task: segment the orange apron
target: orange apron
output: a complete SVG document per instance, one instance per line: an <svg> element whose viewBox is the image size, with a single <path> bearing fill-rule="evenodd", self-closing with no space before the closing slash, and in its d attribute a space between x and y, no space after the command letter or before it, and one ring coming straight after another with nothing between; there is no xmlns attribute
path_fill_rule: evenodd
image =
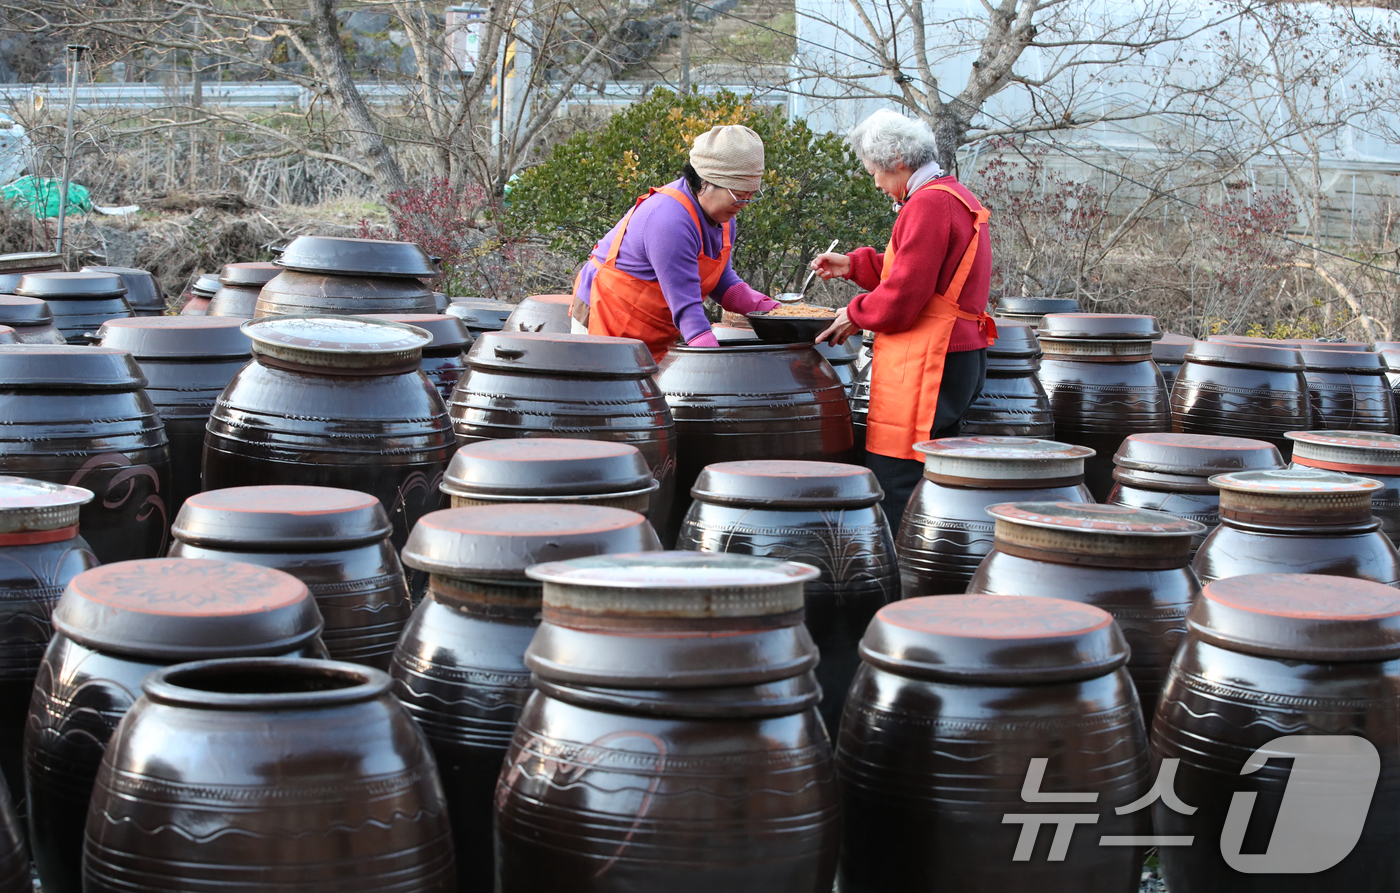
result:
<svg viewBox="0 0 1400 893"><path fill-rule="evenodd" d="M635 338L645 342L658 364L680 335L659 282L642 280L616 268L616 260L631 218L643 201L658 193L673 198L685 207L703 238L703 231L698 211L687 195L670 187L652 188L640 198L623 219L605 260L600 263L596 256L589 258L597 269L590 293L589 334ZM701 297L710 294L718 285L731 255L731 225L726 223L723 227L723 243L719 257L711 259L700 252L698 263Z"/></svg>
<svg viewBox="0 0 1400 893"><path fill-rule="evenodd" d="M995 339L997 327L988 313L969 313L959 308L958 301L974 262L983 226L989 221L989 211L951 187L933 182L922 187L952 194L975 216L974 235L954 274L946 294L934 293L910 330L876 334L870 380L871 392L867 421L866 451L886 456L921 461L922 457L911 449L913 444L928 439L935 416L948 346L957 319L975 320L991 344ZM888 279L895 262L893 236L884 254L881 281Z"/></svg>

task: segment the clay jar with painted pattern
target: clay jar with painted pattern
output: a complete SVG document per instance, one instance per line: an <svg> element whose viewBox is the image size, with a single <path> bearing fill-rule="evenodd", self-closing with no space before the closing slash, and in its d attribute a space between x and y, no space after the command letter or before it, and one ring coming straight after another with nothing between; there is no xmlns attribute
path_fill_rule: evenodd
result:
<svg viewBox="0 0 1400 893"><path fill-rule="evenodd" d="M1324 429L1373 431L1396 434L1397 422L1396 407L1385 372L1384 360L1377 353L1362 351L1333 349L1327 344L1301 347L1313 416L1313 427Z"/></svg>
<svg viewBox="0 0 1400 893"><path fill-rule="evenodd" d="M450 401L452 393L465 370L466 354L472 343L473 337L462 321L455 317L439 314L375 314L365 318L402 323L420 328L429 333L432 339L430 343L424 347L420 367L446 402Z"/></svg>
<svg viewBox="0 0 1400 893"><path fill-rule="evenodd" d="M426 740L390 690L390 679L382 671L340 662L245 658L202 661L155 671L142 684L143 693L116 729L98 774L87 819L83 873L85 893L125 893L134 889L258 893L278 889L311 893L451 893L455 890L453 854L445 800Z"/></svg>
<svg viewBox="0 0 1400 893"><path fill-rule="evenodd" d="M1400 540L1400 436L1371 431L1323 430L1304 432L1288 432L1287 437L1294 443L1293 464L1297 467L1317 468L1370 478L1381 483L1383 488L1372 495L1372 515L1380 522L1381 529L1394 543Z"/></svg>
<svg viewBox="0 0 1400 893"><path fill-rule="evenodd" d="M144 678L160 667L201 659L234 656L325 657L320 639L321 617L304 584L281 571L224 561L185 559L154 559L113 563L84 572L71 580L53 615L56 634L47 649L36 680L25 739L25 779L29 800L29 841L45 893L80 893L82 887L83 825L104 749L122 717L138 698ZM138 882L131 889L148 889Z"/></svg>
<svg viewBox="0 0 1400 893"><path fill-rule="evenodd" d="M1020 321L997 319L997 341L987 348L986 380L982 390L964 415L960 433L965 436L987 435L1054 438L1054 419L1048 397L1037 375L1043 355L1034 331L1028 324Z"/></svg>
<svg viewBox="0 0 1400 893"><path fill-rule="evenodd" d="M964 595L903 600L880 610L861 643L862 663L849 697L837 747L844 833L839 880L842 893L1021 890L1072 893L1137 893L1142 847L1100 845L1101 837L1145 835L1151 827L1146 807L1118 816L1116 809L1136 802L1150 787L1146 734L1132 682L1124 668L1129 649L1112 617L1099 608L1052 598ZM1083 814L1087 823L1051 832L1014 819ZM1077 802L1028 801L1024 791L1082 793Z"/></svg>
<svg viewBox="0 0 1400 893"><path fill-rule="evenodd" d="M1188 336L1164 332L1162 338L1153 343L1152 353L1153 359L1162 375L1169 395L1174 384L1177 373L1184 362L1186 353L1197 340Z"/></svg>
<svg viewBox="0 0 1400 893"><path fill-rule="evenodd" d="M0 346L0 454L0 473L83 487L96 495L80 512L81 532L100 560L106 562L158 556L165 551L171 493L171 452L162 421L144 388L148 381L128 351L111 348L67 345L23 344Z"/></svg>
<svg viewBox="0 0 1400 893"><path fill-rule="evenodd" d="M1031 438L980 436L923 441L913 448L925 456L925 472L912 493L895 545L903 598L963 593L993 544L994 523L985 510L993 504L1021 501L1094 502L1084 483L1084 462L1094 452L1089 448Z"/></svg>
<svg viewBox="0 0 1400 893"><path fill-rule="evenodd" d="M440 489L450 497L453 508L477 505L517 503L572 503L625 509L646 514L660 485L652 476L644 456L633 446L623 443L565 438L522 438L510 440L488 440L465 445L455 453Z"/></svg>
<svg viewBox="0 0 1400 893"><path fill-rule="evenodd" d="M1084 314L1047 314L1037 335L1044 355L1038 376L1049 397L1055 423L1055 437L1062 442L1089 447L1096 453L1085 461L1085 484L1097 501L1106 500L1113 487L1113 456L1124 438L1130 434L1166 431L1172 427L1166 385L1151 356L1153 342L1162 336L1155 318L1147 315Z"/></svg>
<svg viewBox="0 0 1400 893"><path fill-rule="evenodd" d="M1373 582L1331 576L1260 573L1208 583L1188 617L1189 635L1174 659L1152 731L1152 752L1160 780L1175 762L1173 789L1177 808L1163 800L1152 805L1155 833L1194 837L1194 845L1159 848L1163 878L1174 893L1314 893L1394 891L1400 874L1400 851L1394 844L1400 817L1400 615L1400 592Z"/></svg>
<svg viewBox="0 0 1400 893"><path fill-rule="evenodd" d="M219 398L208 422L203 456L203 483L205 491L235 486L296 484L357 489L377 497L390 517L394 545L401 547L417 518L443 506L439 485L456 445L443 399L420 369L421 350L431 339L426 331L401 324L355 317L278 317L245 322L242 327L253 341L254 360L236 375Z"/></svg>
<svg viewBox="0 0 1400 893"><path fill-rule="evenodd" d="M987 555L968 586L968 593L1046 596L1076 601L1102 608L1114 616L1132 650L1128 665L1146 719L1151 717L1169 664L1185 630L1184 619L1201 586L1191 566L1192 540L1206 529L1200 523L1173 515L1121 506L1072 503L1024 502L995 505L987 510L996 520L994 549Z"/></svg>
<svg viewBox="0 0 1400 893"><path fill-rule="evenodd" d="M818 709L833 740L838 729L846 693L859 663L857 644L878 608L899 598L899 578L889 526L879 504L884 494L872 472L860 466L821 462L760 461L716 463L704 468L691 491L694 500L683 524L676 547L683 550L752 555L808 564L819 569L821 576L805 585L805 623L822 656L815 674L824 694Z"/></svg>
<svg viewBox="0 0 1400 893"><path fill-rule="evenodd" d="M234 487L197 494L188 500L173 524L170 557L236 561L281 570L298 578L309 588L324 621L321 637L331 658L386 669L395 646L413 609L400 560L390 541L391 526L381 503L372 495L349 489L292 485L282 486Z"/></svg>
<svg viewBox="0 0 1400 893"><path fill-rule="evenodd" d="M815 705L821 694L811 671L818 661L816 648L802 623L803 584L818 576L814 568L750 556L672 552L586 558L534 566L527 573L544 583L543 620L525 655L536 686L522 714L496 790L498 893L613 893L664 890L674 893L830 893L839 845L839 815L831 747Z"/></svg>
<svg viewBox="0 0 1400 893"><path fill-rule="evenodd" d="M1324 574L1359 578L1400 587L1400 555L1371 512L1371 498L1385 488L1379 481L1321 469L1294 467L1285 469L1224 474L1209 479L1220 492L1220 523L1198 550L1192 564L1202 583L1245 574L1272 573Z"/></svg>
<svg viewBox="0 0 1400 893"><path fill-rule="evenodd" d="M393 656L394 691L424 732L433 750L446 795L458 865L458 890L467 893L492 890L494 873L492 825L495 786L520 714L533 689L523 655L540 620L542 585L526 576L525 568L538 563L617 552L656 551L661 547L648 521L634 512L598 506L540 504L483 506L443 510L424 517L415 528L402 555L409 566L430 574L427 595L415 611Z"/></svg>
<svg viewBox="0 0 1400 893"><path fill-rule="evenodd" d="M1312 428L1308 387L1302 356L1296 348L1278 343L1264 344L1241 341L1199 341L1189 347L1173 387L1171 397L1172 428L1176 433L1220 435L1265 440L1277 447L1286 461L1291 456L1291 444L1285 432Z"/></svg>

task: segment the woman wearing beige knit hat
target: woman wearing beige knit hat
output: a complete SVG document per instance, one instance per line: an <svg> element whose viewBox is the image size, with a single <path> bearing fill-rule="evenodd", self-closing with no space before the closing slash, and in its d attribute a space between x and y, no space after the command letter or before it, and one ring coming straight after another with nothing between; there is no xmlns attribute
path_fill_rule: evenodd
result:
<svg viewBox="0 0 1400 893"><path fill-rule="evenodd" d="M589 334L637 338L645 342L658 362L679 337L690 346L719 346L703 310L703 297L710 296L728 310L739 313L771 309L779 305L741 280L729 264L737 213L760 198L765 149L758 134L742 124L713 127L695 139L682 177L665 186L650 189L594 248L575 280L573 310L576 331L585 328Z"/></svg>

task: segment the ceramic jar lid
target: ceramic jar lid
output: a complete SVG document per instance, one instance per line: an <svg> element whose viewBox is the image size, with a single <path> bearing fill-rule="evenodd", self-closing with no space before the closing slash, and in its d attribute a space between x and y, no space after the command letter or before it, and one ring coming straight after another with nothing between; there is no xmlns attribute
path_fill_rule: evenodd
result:
<svg viewBox="0 0 1400 893"><path fill-rule="evenodd" d="M986 511L995 518L994 548L1019 557L1054 563L1141 569L1183 567L1191 561L1193 537L1203 536L1208 528L1199 522L1174 515L1121 505L1060 502L1003 503L989 507Z"/></svg>
<svg viewBox="0 0 1400 893"><path fill-rule="evenodd" d="M514 311L515 305L502 301L483 298L454 298L445 312L462 319L470 327L478 329L499 329Z"/></svg>
<svg viewBox="0 0 1400 893"><path fill-rule="evenodd" d="M49 252L25 252L21 253L0 254L0 273L8 273L34 271L61 271L63 267L63 260L60 254Z"/></svg>
<svg viewBox="0 0 1400 893"><path fill-rule="evenodd" d="M299 271L337 275L351 275L419 278L441 276L441 270L419 246L413 243L367 239L305 235L293 239L283 250L276 262L280 267Z"/></svg>
<svg viewBox="0 0 1400 893"><path fill-rule="evenodd" d="M127 300L134 307L165 309L165 300L153 276L149 271L136 268L96 265L84 265L79 272L92 272L113 274L119 276L127 288Z"/></svg>
<svg viewBox="0 0 1400 893"><path fill-rule="evenodd" d="M1092 448L1033 438L989 435L938 439L920 442L913 446L914 451L924 454L925 477L936 482L980 489L1000 489L1019 488L1030 482L1039 487L1063 486L1083 483L1084 461L1096 454Z"/></svg>
<svg viewBox="0 0 1400 893"><path fill-rule="evenodd" d="M1325 430L1289 432L1284 435L1294 442L1292 462L1297 465L1361 475L1373 474L1389 476L1400 474L1400 435L1365 431Z"/></svg>
<svg viewBox="0 0 1400 893"><path fill-rule="evenodd" d="M53 614L53 625L66 637L96 650L164 662L234 656L284 654L311 643L323 627L320 614L303 581L279 570L242 563L201 559L170 558L134 560L105 565L81 573L70 581Z"/></svg>
<svg viewBox="0 0 1400 893"><path fill-rule="evenodd" d="M219 289L221 285L217 276L213 274L201 274L191 287L191 291L198 297L205 298L211 298Z"/></svg>
<svg viewBox="0 0 1400 893"><path fill-rule="evenodd" d="M46 299L59 299L80 300L90 298L104 298L121 296L127 294L127 287L120 276L110 273L86 272L26 273L15 287L15 293L21 296Z"/></svg>
<svg viewBox="0 0 1400 893"><path fill-rule="evenodd" d="M1300 349L1306 371L1349 373L1362 373L1381 374L1385 368L1384 360L1379 354L1344 350L1332 349L1332 345L1325 344L1317 347L1305 346Z"/></svg>
<svg viewBox="0 0 1400 893"><path fill-rule="evenodd" d="M855 336L838 345L833 345L823 342L815 345L818 352L834 366L854 364L858 358L862 340L859 336Z"/></svg>
<svg viewBox="0 0 1400 893"><path fill-rule="evenodd" d="M995 343L987 348L989 358L1032 358L1040 356L1042 352L1035 331L1029 324L1019 320L1007 319L997 319L996 323L997 327L997 335Z"/></svg>
<svg viewBox="0 0 1400 893"><path fill-rule="evenodd" d="M422 350L431 340L431 335L422 329L402 324L357 317L335 316L277 316L242 322L242 330L253 340L253 353L261 358L270 358L277 364L298 368L349 369L388 373L417 367L421 360Z"/></svg>
<svg viewBox="0 0 1400 893"><path fill-rule="evenodd" d="M1021 297L1003 296L997 300L996 309L998 313L1014 313L1030 315L1044 315L1054 313L1074 313L1080 310L1077 299L1070 298L1034 297Z"/></svg>
<svg viewBox="0 0 1400 893"><path fill-rule="evenodd" d="M1216 493L1216 489L1208 480L1212 475L1240 471L1283 468L1285 464L1279 451L1271 443L1250 439L1211 435L1162 433L1133 434L1124 439L1114 457L1114 478L1123 483L1151 488L1162 487L1184 492Z"/></svg>
<svg viewBox="0 0 1400 893"><path fill-rule="evenodd" d="M1316 468L1295 467L1275 470L1253 471L1215 475L1208 480L1220 491L1220 512L1222 520L1239 524L1265 527L1308 528L1350 527L1372 523L1371 502L1373 494L1385 488L1379 481Z"/></svg>
<svg viewBox="0 0 1400 893"><path fill-rule="evenodd" d="M616 499L622 496L650 493L658 487L643 456L634 446L616 442L558 438L524 438L482 441L463 446L454 454L440 489L451 496L499 501L551 502L566 496L571 503L581 497Z"/></svg>
<svg viewBox="0 0 1400 893"><path fill-rule="evenodd" d="M1209 582L1187 615L1187 626L1192 636L1227 649L1270 657L1336 662L1391 660L1400 656L1400 590L1372 581L1337 576L1306 574L1250 574Z"/></svg>
<svg viewBox="0 0 1400 893"><path fill-rule="evenodd" d="M194 494L185 501L172 526L172 535L182 542L205 547L229 547L247 552L251 546L270 551L293 551L379 542L389 536L392 528L384 508L376 497L354 490L319 486L265 485L226 488Z"/></svg>
<svg viewBox="0 0 1400 893"><path fill-rule="evenodd" d="M470 331L462 320L452 316L436 314L373 314L362 317L369 320L381 320L400 323L413 326L428 332L432 340L424 349L424 353L430 355L454 355L465 352L470 346L473 339Z"/></svg>
<svg viewBox="0 0 1400 893"><path fill-rule="evenodd" d="M1098 607L1055 598L1002 595L947 595L899 600L881 608L870 623L858 649L863 660L879 668L902 676L960 683L1043 683L1095 678L1125 665L1130 651L1119 628L1109 613Z"/></svg>
<svg viewBox="0 0 1400 893"><path fill-rule="evenodd" d="M53 317L47 302L41 299L9 295L0 295L0 324L18 328L52 325Z"/></svg>
<svg viewBox="0 0 1400 893"><path fill-rule="evenodd" d="M1098 340L1156 340L1162 336L1156 317L1145 315L1091 313L1053 313L1045 316L1039 327L1038 335L1040 339L1052 338Z"/></svg>
<svg viewBox="0 0 1400 893"><path fill-rule="evenodd" d="M527 582L526 569L536 565L561 568L562 562L615 552L647 552L661 549L651 524L638 513L610 507L567 504L526 505L509 504L445 509L427 514L415 525L402 552L403 562L410 567L451 578L539 585Z"/></svg>
<svg viewBox="0 0 1400 893"><path fill-rule="evenodd" d="M1168 363L1180 363L1184 361L1188 349L1196 343L1196 339L1190 337L1173 333L1163 333L1162 337L1153 344L1152 353L1154 361Z"/></svg>
<svg viewBox="0 0 1400 893"><path fill-rule="evenodd" d="M271 263L263 263L249 262L226 264L222 269L219 276L219 283L225 286L247 288L260 287L282 272L278 265Z"/></svg>
<svg viewBox="0 0 1400 893"><path fill-rule="evenodd" d="M658 368L645 344L635 339L615 337L550 333L500 332L484 332L478 338L467 357L467 364L475 368L506 371L559 372L588 377L607 378L633 378L654 374Z"/></svg>
<svg viewBox="0 0 1400 893"><path fill-rule="evenodd" d="M102 346L126 350L138 359L172 358L203 359L248 357L251 353L251 341L241 328L242 320L237 318L198 316L152 316L114 319L103 323L97 333Z"/></svg>
<svg viewBox="0 0 1400 893"><path fill-rule="evenodd" d="M1304 368L1301 352L1293 347L1226 341L1209 341L1198 341L1189 347L1185 358L1187 362L1195 362L1217 365L1302 372Z"/></svg>
<svg viewBox="0 0 1400 893"><path fill-rule="evenodd" d="M94 494L87 489L13 476L0 476L0 546L52 542L77 536L80 507L93 500Z"/></svg>
<svg viewBox="0 0 1400 893"><path fill-rule="evenodd" d="M770 508L851 508L872 505L881 501L884 494L873 472L863 466L817 461L753 460L715 463L707 466L702 470L691 490L691 496L707 503Z"/></svg>
<svg viewBox="0 0 1400 893"><path fill-rule="evenodd" d="M37 389L132 390L145 387L148 381L129 352L110 347L45 344L17 344L0 347L0 389Z"/></svg>

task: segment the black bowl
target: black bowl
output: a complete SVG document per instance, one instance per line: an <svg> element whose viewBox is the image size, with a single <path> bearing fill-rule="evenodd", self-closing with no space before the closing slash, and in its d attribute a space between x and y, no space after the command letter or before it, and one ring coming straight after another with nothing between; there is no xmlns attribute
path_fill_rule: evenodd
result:
<svg viewBox="0 0 1400 893"><path fill-rule="evenodd" d="M834 317L769 317L766 312L754 312L745 314L755 332L762 341L773 343L814 343L817 336L834 322Z"/></svg>

